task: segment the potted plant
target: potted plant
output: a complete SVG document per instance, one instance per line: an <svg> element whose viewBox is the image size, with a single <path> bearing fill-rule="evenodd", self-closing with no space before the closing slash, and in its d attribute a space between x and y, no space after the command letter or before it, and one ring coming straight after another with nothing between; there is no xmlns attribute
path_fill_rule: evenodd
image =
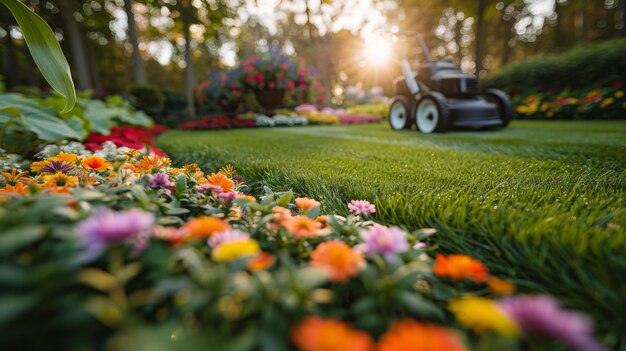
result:
<svg viewBox="0 0 626 351"><path fill-rule="evenodd" d="M208 78L201 82L196 89L196 94L198 105L198 111L203 114L216 111L220 112L224 112L230 115L234 115L240 107L244 92L241 80L239 79L240 73L239 68L227 70L213 69L209 74Z"/></svg>
<svg viewBox="0 0 626 351"><path fill-rule="evenodd" d="M253 54L241 61L241 83L253 92L260 106L264 108L266 114L273 115L275 110L286 100L292 105L296 105L300 103L309 101L317 96L321 95L323 101L323 89L317 78L317 75L313 69L305 67L303 59L271 51L265 54Z"/></svg>

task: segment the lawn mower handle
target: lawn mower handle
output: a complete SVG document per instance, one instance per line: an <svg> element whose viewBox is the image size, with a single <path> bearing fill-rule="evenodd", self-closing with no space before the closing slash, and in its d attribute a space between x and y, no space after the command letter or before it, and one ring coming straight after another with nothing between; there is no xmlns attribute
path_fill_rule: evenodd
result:
<svg viewBox="0 0 626 351"><path fill-rule="evenodd" d="M393 34L399 35L412 36L416 36L421 47L424 57L428 62L432 62L433 60L430 50L426 44L424 39L422 35L420 33L413 31L400 31L396 33Z"/></svg>

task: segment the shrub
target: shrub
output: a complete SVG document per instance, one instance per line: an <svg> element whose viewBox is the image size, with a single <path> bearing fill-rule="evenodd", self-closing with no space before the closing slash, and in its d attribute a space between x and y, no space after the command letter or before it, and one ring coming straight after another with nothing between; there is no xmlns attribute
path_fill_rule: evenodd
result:
<svg viewBox="0 0 626 351"><path fill-rule="evenodd" d="M147 113L152 116L160 115L162 112L165 105L165 96L159 87L148 85L133 85L127 88L127 96L133 107L134 107Z"/></svg>
<svg viewBox="0 0 626 351"><path fill-rule="evenodd" d="M532 58L519 63L515 63L504 67L482 81L482 86L486 87L503 89L507 91L544 90L552 87L557 88L575 87L587 83L610 79L626 79L626 38L621 38L599 43L592 44L573 49L559 55L549 55L541 57Z"/></svg>

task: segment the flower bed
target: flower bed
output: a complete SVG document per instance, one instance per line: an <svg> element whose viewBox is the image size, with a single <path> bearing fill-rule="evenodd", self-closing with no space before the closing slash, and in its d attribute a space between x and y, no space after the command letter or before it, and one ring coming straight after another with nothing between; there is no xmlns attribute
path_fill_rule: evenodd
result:
<svg viewBox="0 0 626 351"><path fill-rule="evenodd" d="M94 151L101 149L104 142L109 141L120 147L127 147L133 149L137 149L148 148L152 152L162 156L166 156L163 152L154 146L154 138L159 134L167 130L167 127L156 125L150 129L138 127L123 126L123 127L112 127L109 135L105 135L93 132L89 134L89 135L85 141L85 146L91 150Z"/></svg>
<svg viewBox="0 0 626 351"><path fill-rule="evenodd" d="M526 119L626 119L626 99L622 80L618 80L605 83L575 88L570 88L559 91L555 89L539 92L529 92L518 94L512 94L515 114L514 118Z"/></svg>
<svg viewBox="0 0 626 351"><path fill-rule="evenodd" d="M229 165L209 175L193 163L175 168L167 158L109 145L95 155L84 148L52 155L53 147L26 172L19 169L2 173L5 184L0 193L0 236L3 258L2 301L12 308L4 317L4 330L0 344L17 344L26 349L43 349L51 339L59 349L73 349L106 344L117 350L153 349L166 343L181 349L207 348L242 350L262 349L337 350L469 350L471 346L500 345L510 350L537 349L550 340L575 350L603 350L592 336L591 321L580 313L564 310L550 296L514 295L515 286L490 274L486 266L466 255L436 253L436 234L430 229L407 232L399 227L385 227L370 220L376 206L363 200L349 202L349 217L321 213L321 204L313 199L295 196L290 192L275 193L267 189L258 199L245 193L247 184ZM32 338L32 330L38 330L38 338Z"/></svg>

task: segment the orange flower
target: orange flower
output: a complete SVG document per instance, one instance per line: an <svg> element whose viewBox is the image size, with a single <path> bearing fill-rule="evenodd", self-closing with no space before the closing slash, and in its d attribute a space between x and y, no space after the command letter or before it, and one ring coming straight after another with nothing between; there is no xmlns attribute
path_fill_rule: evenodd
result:
<svg viewBox="0 0 626 351"><path fill-rule="evenodd" d="M219 187L222 192L230 192L234 186L234 182L229 178L225 175L221 173L212 173L205 181L200 183L208 184L212 186Z"/></svg>
<svg viewBox="0 0 626 351"><path fill-rule="evenodd" d="M71 192L70 188L66 185L64 186L56 186L45 189L46 192L54 194L70 194Z"/></svg>
<svg viewBox="0 0 626 351"><path fill-rule="evenodd" d="M478 282L485 282L490 277L487 268L480 262L466 255L458 254L446 256L440 254L436 254L435 263L433 270L436 275L440 277L447 277L456 280L462 280L460 279L468 278Z"/></svg>
<svg viewBox="0 0 626 351"><path fill-rule="evenodd" d="M175 175L180 174L187 174L193 176L197 178L201 178L204 174L196 163L190 163L192 164L187 164L185 165L181 168L175 168L170 171L170 173Z"/></svg>
<svg viewBox="0 0 626 351"><path fill-rule="evenodd" d="M317 201L313 199L304 197L300 197L295 199L295 202L298 208L303 211L307 211L313 208L321 206L320 202Z"/></svg>
<svg viewBox="0 0 626 351"><path fill-rule="evenodd" d="M74 176L69 176L61 172L56 172L55 174L49 175L45 175L43 178L44 182L43 186L47 188L60 187L73 187L78 185L79 183L78 177Z"/></svg>
<svg viewBox="0 0 626 351"><path fill-rule="evenodd" d="M210 237L214 233L230 229L230 225L221 219L214 217L206 216L202 216L194 219L188 222L183 228L187 235L186 241L190 239L202 239Z"/></svg>
<svg viewBox="0 0 626 351"><path fill-rule="evenodd" d="M145 173L153 173L157 172L163 168L170 165L171 160L165 157L161 157L157 155L153 155L149 156L143 156L141 160L137 161L134 166L134 170L138 172Z"/></svg>
<svg viewBox="0 0 626 351"><path fill-rule="evenodd" d="M514 284L508 281L502 280L495 277L490 277L487 281L487 286L489 287L490 291L498 295L512 295L515 291L516 288Z"/></svg>
<svg viewBox="0 0 626 351"><path fill-rule="evenodd" d="M78 161L78 155L70 153L60 152L58 155L48 158L47 161L58 161L73 165L74 164Z"/></svg>
<svg viewBox="0 0 626 351"><path fill-rule="evenodd" d="M330 275L330 280L334 282L346 282L352 277L358 275L360 268L364 266L365 262L361 253L353 250L344 242L337 240L332 240L320 244L313 252L311 256L311 262L313 266L327 269Z"/></svg>
<svg viewBox="0 0 626 351"><path fill-rule="evenodd" d="M81 164L88 169L93 170L99 171L103 171L111 167L111 163L106 161L107 160L102 157L98 156L88 156L81 161Z"/></svg>
<svg viewBox="0 0 626 351"><path fill-rule="evenodd" d="M0 194L6 194L25 195L29 195L30 193L30 188L22 183L20 182L19 182L14 185L7 184L4 189L0 189ZM2 196L3 198L6 196Z"/></svg>
<svg viewBox="0 0 626 351"><path fill-rule="evenodd" d="M428 323L424 323L409 319L394 323L391 327L381 338L378 344L378 351L467 351L468 349L463 345L458 336L444 328Z"/></svg>
<svg viewBox="0 0 626 351"><path fill-rule="evenodd" d="M273 230L279 230L280 226L284 226L292 217L291 211L285 207L277 206L272 207L273 217L272 222L267 223L267 227Z"/></svg>
<svg viewBox="0 0 626 351"><path fill-rule="evenodd" d="M374 349L374 344L371 337L366 333L356 329L341 320L335 319L325 319L315 316L308 316L298 323L291 331L291 339L299 351L370 351Z"/></svg>
<svg viewBox="0 0 626 351"><path fill-rule="evenodd" d="M272 266L276 262L276 257L266 252L261 252L260 254L251 259L248 263L248 268L252 271L257 271L266 269Z"/></svg>
<svg viewBox="0 0 626 351"><path fill-rule="evenodd" d="M309 217L302 215L294 216L284 223L284 227L293 234L296 239L305 238L310 238L315 237L319 235L319 231L322 227L321 223L311 219Z"/></svg>

